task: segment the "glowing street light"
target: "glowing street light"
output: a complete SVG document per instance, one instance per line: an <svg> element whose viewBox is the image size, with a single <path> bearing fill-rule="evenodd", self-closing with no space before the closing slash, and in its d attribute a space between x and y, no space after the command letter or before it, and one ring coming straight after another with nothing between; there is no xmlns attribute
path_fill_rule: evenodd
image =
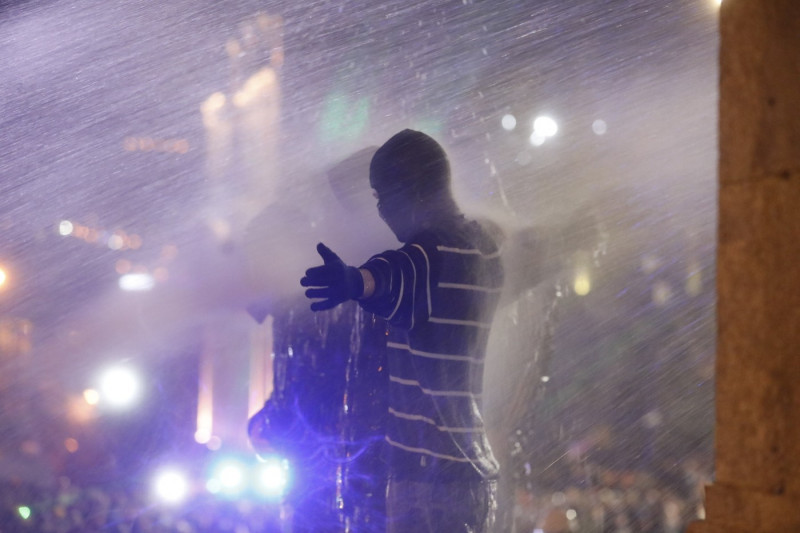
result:
<svg viewBox="0 0 800 533"><path fill-rule="evenodd" d="M8 279L8 276L5 270L1 267L0 268L0 289L4 288Z"/></svg>

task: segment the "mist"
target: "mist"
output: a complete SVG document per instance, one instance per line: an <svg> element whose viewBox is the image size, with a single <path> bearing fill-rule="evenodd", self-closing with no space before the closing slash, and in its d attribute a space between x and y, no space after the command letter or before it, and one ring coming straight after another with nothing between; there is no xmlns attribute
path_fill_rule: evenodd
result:
<svg viewBox="0 0 800 533"><path fill-rule="evenodd" d="M195 440L204 353L216 353L218 399L233 448L248 454L245 432L250 408L246 383L250 353L245 341L265 316L303 297L298 279L319 260L314 245L323 241L352 265L399 244L378 216L367 178L370 152L403 127L421 130L438 139L450 156L457 199L466 213L494 224L505 236L507 289L495 319L484 385L485 420L504 472L500 509L507 532L541 528L551 510L579 508L590 494L616 502L631 485L679 508L683 522L697 515L697 480L711 476L716 188L717 2L708 1L601 0L567 5L562 2L366 2L149 2L122 0L110 3L22 2L0 6L0 137L0 269L0 346L2 417L8 430L0 440L0 480L58 485L145 478L153 466L204 444ZM102 367L124 362L145 376L143 403L133 412L75 414ZM120 280L131 273L146 276L148 290L122 290Z"/></svg>

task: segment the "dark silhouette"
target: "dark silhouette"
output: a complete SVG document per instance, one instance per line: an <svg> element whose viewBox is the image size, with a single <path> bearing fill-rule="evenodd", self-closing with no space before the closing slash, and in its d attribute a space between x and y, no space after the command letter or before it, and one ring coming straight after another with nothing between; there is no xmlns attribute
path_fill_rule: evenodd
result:
<svg viewBox="0 0 800 533"><path fill-rule="evenodd" d="M302 281L314 311L328 310L350 300L357 300L362 308L387 320L388 395L387 423L383 442L389 473L387 501L387 531L489 531L494 518L496 482L499 468L488 443L481 414L483 363L492 318L502 291L503 274L498 243L479 223L466 219L451 195L449 162L443 148L428 135L406 129L389 139L373 156L370 166L370 183L376 194L379 214L404 246L375 255L359 268L347 265L323 243L316 247L325 264L309 269Z"/></svg>

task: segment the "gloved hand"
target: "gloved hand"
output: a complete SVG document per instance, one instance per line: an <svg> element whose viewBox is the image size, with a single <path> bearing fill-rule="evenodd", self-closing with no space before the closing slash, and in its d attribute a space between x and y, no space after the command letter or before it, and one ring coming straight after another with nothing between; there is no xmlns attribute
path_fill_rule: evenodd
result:
<svg viewBox="0 0 800 533"><path fill-rule="evenodd" d="M362 275L356 267L348 266L331 250L320 242L316 248L325 263L321 266L314 267L307 270L305 275L300 282L303 287L313 287L305 291L306 298L323 298L322 301L313 302L310 307L312 311L319 311L332 308L348 300L359 298L363 293L364 287Z"/></svg>

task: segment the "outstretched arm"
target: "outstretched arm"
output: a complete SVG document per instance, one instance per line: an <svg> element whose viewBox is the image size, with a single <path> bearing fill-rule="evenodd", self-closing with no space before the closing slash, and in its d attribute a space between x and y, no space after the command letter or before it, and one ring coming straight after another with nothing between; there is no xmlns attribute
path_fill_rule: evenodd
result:
<svg viewBox="0 0 800 533"><path fill-rule="evenodd" d="M317 246L317 250L323 260L323 265L308 269L300 282L303 287L310 287L304 294L310 299L323 299L311 303L311 310L318 311L330 309L350 299L368 298L373 294L375 286L374 278L368 270L347 265L331 250L320 242Z"/></svg>

